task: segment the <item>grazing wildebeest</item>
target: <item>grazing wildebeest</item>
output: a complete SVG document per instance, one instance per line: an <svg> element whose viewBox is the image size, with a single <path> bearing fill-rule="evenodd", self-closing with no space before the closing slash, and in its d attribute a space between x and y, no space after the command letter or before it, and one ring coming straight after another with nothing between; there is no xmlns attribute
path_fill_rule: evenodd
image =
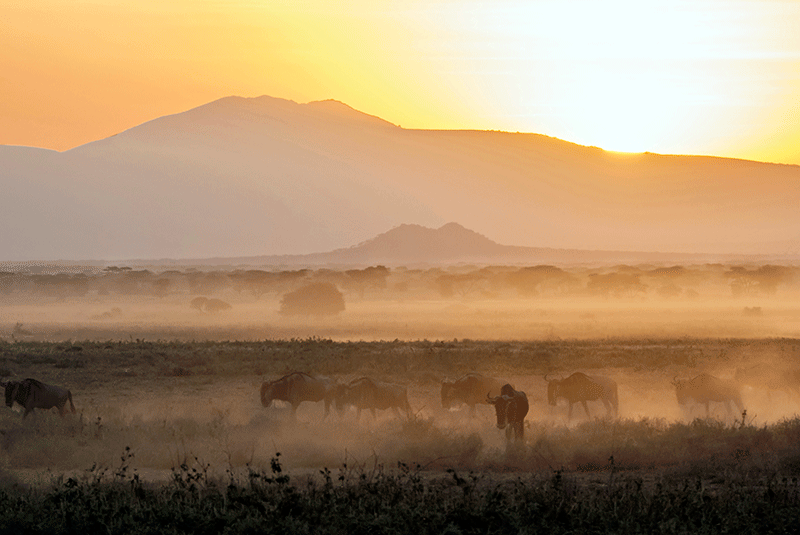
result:
<svg viewBox="0 0 800 535"><path fill-rule="evenodd" d="M332 398L332 390L327 382L302 372L293 372L275 381L262 383L260 392L261 402L264 407L269 407L274 399L289 402L292 407L292 416L296 417L297 407L304 401L314 402L325 401L325 413L323 419L329 415Z"/></svg>
<svg viewBox="0 0 800 535"><path fill-rule="evenodd" d="M335 396L337 410L342 414L346 406L354 406L357 410L356 422L360 420L361 410L370 410L376 420L376 409L384 410L392 408L399 418L401 409L409 418L412 412L408 399L407 388L399 385L378 382L366 377L353 380L345 385L337 385Z"/></svg>
<svg viewBox="0 0 800 535"><path fill-rule="evenodd" d="M588 419L590 415L586 401L602 400L608 415L616 417L618 413L618 391L616 382L611 379L599 376L589 376L581 372L577 372L562 380L555 379L548 381L548 401L550 405L555 406L559 397L567 399L569 403L568 422L571 419L573 404L580 402L584 409Z"/></svg>
<svg viewBox="0 0 800 535"><path fill-rule="evenodd" d="M45 384L35 379L28 378L21 381L10 381L6 383L0 382L0 386L5 387L5 398L7 407L11 408L15 401L25 409L23 419L35 408L46 409L57 407L62 418L66 412L66 404L68 400L72 414L76 412L72 399L71 393L68 389L58 386Z"/></svg>
<svg viewBox="0 0 800 535"><path fill-rule="evenodd" d="M494 405L497 419L497 427L500 429L506 429L506 436L509 441L513 437L515 440L520 441L524 439L524 421L529 409L528 399L525 393L521 391L516 391L510 384L506 384L501 387L500 395L495 397L490 397L487 392L487 403Z"/></svg>
<svg viewBox="0 0 800 535"><path fill-rule="evenodd" d="M487 403L484 393L489 392L490 397L499 395L502 384L496 379L492 378L476 373L470 373L453 382L443 381L441 391L442 408L449 410L454 403L461 403L465 404L469 407L470 415L474 417L476 414L476 404Z"/></svg>
<svg viewBox="0 0 800 535"><path fill-rule="evenodd" d="M789 398L800 396L800 370L788 368L776 368L767 364L756 364L745 369L737 368L733 379L740 385L767 392L766 393L770 401L772 392L777 391L783 392Z"/></svg>
<svg viewBox="0 0 800 535"><path fill-rule="evenodd" d="M722 380L706 373L702 373L690 380L679 380L675 378L672 383L675 387L677 400L680 405L686 405L692 402L705 405L707 418L710 414L709 405L710 401L724 403L728 414L731 414L731 402L735 403L740 412L744 410L744 406L738 386L731 382Z"/></svg>

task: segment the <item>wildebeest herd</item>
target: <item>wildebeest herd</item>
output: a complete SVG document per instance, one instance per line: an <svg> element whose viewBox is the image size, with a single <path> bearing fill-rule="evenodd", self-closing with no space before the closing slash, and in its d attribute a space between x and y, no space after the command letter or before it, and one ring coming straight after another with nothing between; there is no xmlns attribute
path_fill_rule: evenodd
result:
<svg viewBox="0 0 800 535"><path fill-rule="evenodd" d="M407 391L403 386L379 382L364 376L344 384L312 376L302 372L293 372L277 380L263 383L261 390L261 399L263 407L269 407L274 399L290 403L294 415L300 403L324 401L326 419L333 405L341 416L348 407L355 407L357 422L362 410L371 410L374 419L377 410L392 409L399 417L403 412L407 418L412 414ZM455 381L443 381L441 388L441 405L446 410L458 404L467 405L471 416L475 417L477 404L489 404L494 406L498 428L505 429L508 439L522 440L524 436L524 422L529 410L528 398L525 392L516 390L510 383L476 373L469 373ZM607 416L617 417L619 413L618 384L610 378L577 372L563 379L547 379L547 397L549 405L556 406L559 399L565 399L569 406L567 420L572 421L573 404L580 403L587 417L591 417L587 402L600 401L605 405ZM723 403L730 415L732 402L741 411L745 410L737 382L723 380L704 373L690 380L673 380L678 403L682 406L705 405L708 418L710 401Z"/></svg>
<svg viewBox="0 0 800 535"><path fill-rule="evenodd" d="M289 402L293 417L302 402L324 402L324 418L329 417L332 405L341 418L349 407L356 409L356 421L360 420L361 411L368 410L376 417L376 411L392 409L398 417L410 418L413 414L406 387L362 377L345 383L313 376L303 372L293 372L274 381L264 382L260 389L261 405L268 407L276 400ZM734 380L724 380L703 372L689 380L675 378L672 382L678 403L689 410L696 405L705 406L706 417L710 416L710 402L725 404L728 415L732 414L732 403L741 413L744 409L741 387L762 388L769 394L776 390L800 397L800 372L790 371L778 372L766 366L755 366L745 369L737 369ZM474 417L478 404L489 404L494 407L497 420L497 427L506 430L507 439L523 440L525 419L530 409L527 394L514 388L510 383L476 373L469 373L454 381L443 381L441 387L441 406L446 409L462 404L468 407L470 415ZM567 420L572 421L574 403L581 403L587 418L591 417L587 401L601 401L605 407L607 416L616 418L619 414L618 384L610 378L576 372L565 378L549 379L546 375L548 404L555 407L560 399L565 399L569 406ZM71 392L63 387L45 384L37 380L29 378L19 381L0 382L0 387L5 387L5 403L10 409L15 402L24 408L24 419L35 409L57 409L62 418L67 411L67 402L72 413L76 412Z"/></svg>

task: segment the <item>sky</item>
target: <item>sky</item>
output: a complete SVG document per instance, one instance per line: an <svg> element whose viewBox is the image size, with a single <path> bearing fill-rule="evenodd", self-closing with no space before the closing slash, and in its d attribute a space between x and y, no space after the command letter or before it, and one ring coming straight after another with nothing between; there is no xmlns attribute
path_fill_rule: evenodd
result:
<svg viewBox="0 0 800 535"><path fill-rule="evenodd" d="M800 165L800 2L767 0L613 1L577 0L398 0L284 1L225 0L0 0L0 143L64 150L108 136L161 116L180 112L226 96L272 96L303 102L332 98L406 128L502 130L539 133L612 151L703 154Z"/></svg>

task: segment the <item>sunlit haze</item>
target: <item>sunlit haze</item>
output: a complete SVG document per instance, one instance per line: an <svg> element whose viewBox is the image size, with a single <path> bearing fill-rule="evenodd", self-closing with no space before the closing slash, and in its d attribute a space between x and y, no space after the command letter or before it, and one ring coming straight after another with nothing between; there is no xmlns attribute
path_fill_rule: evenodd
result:
<svg viewBox="0 0 800 535"><path fill-rule="evenodd" d="M263 94L305 102L332 98L406 128L503 130L540 133L609 150L711 155L800 164L800 31L800 3L785 1L552 1L320 2L260 2L240 0L122 1L27 0L0 4L0 144L32 146L64 150L114 134L157 117L183 111L229 95L251 97Z"/></svg>

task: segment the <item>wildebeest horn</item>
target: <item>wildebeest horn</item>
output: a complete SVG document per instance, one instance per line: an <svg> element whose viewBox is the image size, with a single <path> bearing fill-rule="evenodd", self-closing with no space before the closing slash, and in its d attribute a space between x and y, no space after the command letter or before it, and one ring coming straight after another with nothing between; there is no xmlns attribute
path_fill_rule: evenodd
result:
<svg viewBox="0 0 800 535"><path fill-rule="evenodd" d="M544 380L547 381L548 381L547 377L549 374L550 373L544 375Z"/></svg>
<svg viewBox="0 0 800 535"><path fill-rule="evenodd" d="M499 397L500 396L492 398L490 395L490 392L487 392L487 402L490 404L495 404L497 401Z"/></svg>

